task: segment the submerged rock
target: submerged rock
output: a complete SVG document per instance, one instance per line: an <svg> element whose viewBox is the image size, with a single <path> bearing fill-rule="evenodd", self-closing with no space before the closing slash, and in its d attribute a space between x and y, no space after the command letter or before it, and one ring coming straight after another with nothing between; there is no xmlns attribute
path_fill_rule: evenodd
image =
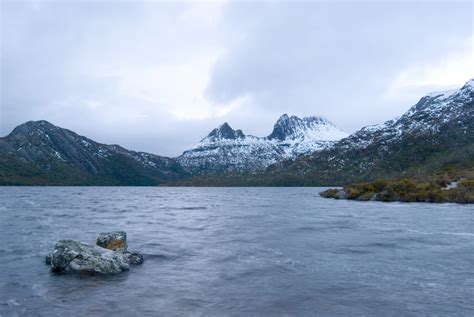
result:
<svg viewBox="0 0 474 317"><path fill-rule="evenodd" d="M45 256L45 263L48 265L52 264L51 263L52 254L49 254Z"/></svg>
<svg viewBox="0 0 474 317"><path fill-rule="evenodd" d="M143 255L136 251L128 252L127 248L126 233L122 231L107 233L101 233L93 246L72 240L62 240L57 243L53 251L45 257L46 264L50 265L52 271L57 272L97 273L104 274L111 274L118 273L129 270L129 264L138 265L144 262Z"/></svg>
<svg viewBox="0 0 474 317"><path fill-rule="evenodd" d="M129 264L138 265L142 264L144 261L143 255L141 253L134 251L132 252L125 252L123 255L125 259Z"/></svg>
<svg viewBox="0 0 474 317"><path fill-rule="evenodd" d="M100 247L115 251L119 250L125 252L127 249L126 232L122 231L115 231L117 232L101 233L100 234L98 238L97 237L96 244Z"/></svg>

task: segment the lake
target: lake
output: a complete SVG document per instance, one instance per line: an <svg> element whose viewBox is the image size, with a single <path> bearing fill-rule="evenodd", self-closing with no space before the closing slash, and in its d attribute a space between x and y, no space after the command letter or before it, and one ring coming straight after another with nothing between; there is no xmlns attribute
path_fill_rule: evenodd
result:
<svg viewBox="0 0 474 317"><path fill-rule="evenodd" d="M288 315L311 316L354 316L369 315L388 316L411 315L474 315L474 209L472 205L338 201L319 197L318 192L324 188L169 188L115 187L0 187L0 270L0 316L97 316L108 315L131 316L214 316L244 315L271 316ZM59 239L74 239L92 244L99 232L122 230L127 232L129 249L143 251L146 263L120 275L85 277L53 274L44 262L44 257Z"/></svg>

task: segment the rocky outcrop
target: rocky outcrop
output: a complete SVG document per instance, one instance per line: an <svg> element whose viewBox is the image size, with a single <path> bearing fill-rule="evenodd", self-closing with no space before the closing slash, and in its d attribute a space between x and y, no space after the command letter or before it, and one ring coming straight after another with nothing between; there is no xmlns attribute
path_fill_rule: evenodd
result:
<svg viewBox="0 0 474 317"><path fill-rule="evenodd" d="M100 234L96 241L96 245L97 245L104 248L116 251L117 250L126 251L127 247L126 237L126 233L123 231L118 231L116 232L104 233L100 233Z"/></svg>
<svg viewBox="0 0 474 317"><path fill-rule="evenodd" d="M129 270L131 264L138 265L143 263L143 255L135 251L131 252L127 251L126 233L122 231L107 233L101 233L96 241L97 245L93 246L72 240L61 240L55 245L54 249L50 255L46 256L46 262L51 268L52 272L77 273L102 274L114 274Z"/></svg>
<svg viewBox="0 0 474 317"><path fill-rule="evenodd" d="M144 261L143 255L141 253L134 251L130 252L126 252L123 254L127 262L134 265L139 265L143 263Z"/></svg>
<svg viewBox="0 0 474 317"><path fill-rule="evenodd" d="M259 137L245 134L240 130L233 130L227 122L213 130L194 147L186 151L177 159L186 171L194 175L204 175L219 174L227 172L243 172L263 170L270 165L285 160L294 159L303 154L309 154L329 147L342 138L348 135L325 118L312 116L301 118L284 114L278 120L275 124L272 133L266 137Z"/></svg>
<svg viewBox="0 0 474 317"><path fill-rule="evenodd" d="M96 246L92 246L72 240L62 240L57 243L51 256L50 264L52 272L68 272L109 274L118 273L129 270L129 264L121 252L116 252Z"/></svg>

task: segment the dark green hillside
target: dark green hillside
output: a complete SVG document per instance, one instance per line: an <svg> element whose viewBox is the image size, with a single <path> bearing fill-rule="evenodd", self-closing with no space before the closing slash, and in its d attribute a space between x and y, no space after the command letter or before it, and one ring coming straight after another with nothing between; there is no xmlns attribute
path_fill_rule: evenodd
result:
<svg viewBox="0 0 474 317"><path fill-rule="evenodd" d="M68 130L57 127L45 121L37 121L35 122L28 122L15 128L9 136L0 139L0 185L106 185L155 186L167 181L173 180L187 176L179 164L172 159L146 153L130 151L116 145L107 145L98 143Z"/></svg>

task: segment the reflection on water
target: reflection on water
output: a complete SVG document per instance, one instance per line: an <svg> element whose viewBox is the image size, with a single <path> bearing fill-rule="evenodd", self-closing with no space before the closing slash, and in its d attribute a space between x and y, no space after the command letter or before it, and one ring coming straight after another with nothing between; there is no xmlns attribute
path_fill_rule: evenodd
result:
<svg viewBox="0 0 474 317"><path fill-rule="evenodd" d="M473 315L474 277L474 210L472 206L337 201L319 198L317 188L158 188L2 187L0 191L0 270L0 315L38 315L43 316L66 315L85 316L103 315L138 316L151 315L369 315L446 314ZM122 275L83 277L51 274L44 262L44 256L59 239L77 239L91 244L100 231L127 230L130 248L142 251L145 255L145 263Z"/></svg>

